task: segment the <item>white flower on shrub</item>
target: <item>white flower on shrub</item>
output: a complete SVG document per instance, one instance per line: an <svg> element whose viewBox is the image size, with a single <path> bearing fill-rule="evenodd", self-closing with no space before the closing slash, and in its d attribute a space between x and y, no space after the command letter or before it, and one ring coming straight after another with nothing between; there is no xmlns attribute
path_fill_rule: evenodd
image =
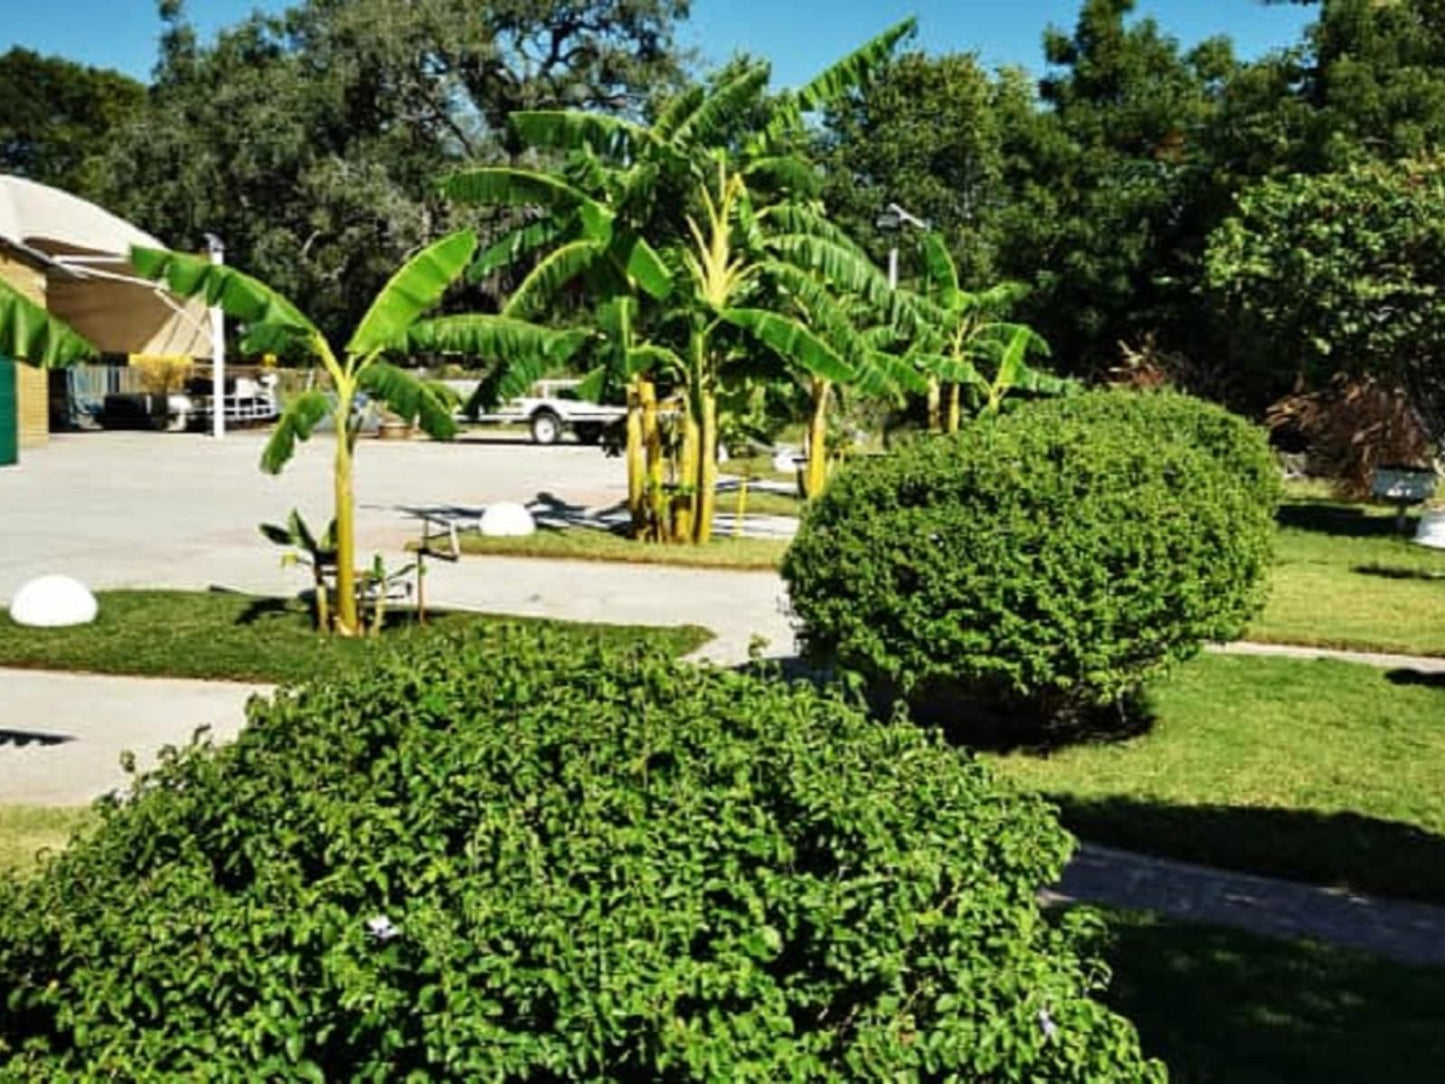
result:
<svg viewBox="0 0 1445 1084"><path fill-rule="evenodd" d="M377 915L366 920L366 928L369 935L383 942L388 941L400 935L401 931L386 915Z"/></svg>

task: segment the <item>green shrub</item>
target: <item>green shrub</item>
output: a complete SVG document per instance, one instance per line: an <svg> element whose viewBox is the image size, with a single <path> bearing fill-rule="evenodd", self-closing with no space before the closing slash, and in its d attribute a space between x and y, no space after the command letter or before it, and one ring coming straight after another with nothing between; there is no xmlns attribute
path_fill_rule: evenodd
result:
<svg viewBox="0 0 1445 1084"><path fill-rule="evenodd" d="M1112 391L1043 402L968 426L956 437L915 442L888 456L848 465L807 513L783 566L807 651L918 702L958 693L1065 717L1092 706L1118 703L1167 666L1197 652L1203 642L1233 639L1263 604L1279 484L1261 431L1215 407L1178 395Z"/></svg>
<svg viewBox="0 0 1445 1084"><path fill-rule="evenodd" d="M717 1080L1138 1080L1163 1072L1142 1060L1132 1027L1088 998L1100 971L1077 955L1078 928L1044 921L1033 894L1058 874L1072 843L1043 802L997 785L981 764L910 727L879 724L836 696L763 678L680 666L658 654L579 645L543 630L514 629L416 648L351 681L311 686L251 705L249 729L230 748L181 750L36 879L0 887L0 1079Z"/></svg>

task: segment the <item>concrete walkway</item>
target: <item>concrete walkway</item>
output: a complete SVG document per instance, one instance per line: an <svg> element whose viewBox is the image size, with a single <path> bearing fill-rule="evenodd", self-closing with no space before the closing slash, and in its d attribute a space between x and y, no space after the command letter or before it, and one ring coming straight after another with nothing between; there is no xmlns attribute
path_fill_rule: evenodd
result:
<svg viewBox="0 0 1445 1084"><path fill-rule="evenodd" d="M1411 670L1426 674L1445 674L1445 658L1356 651L1293 645L1250 642L1238 642L1230 644L1210 646L1212 653L1302 659L1328 659L1392 670Z"/></svg>
<svg viewBox="0 0 1445 1084"><path fill-rule="evenodd" d="M219 742L233 741L243 727L245 702L254 694L270 691L267 686L170 679L142 678L0 669L0 804L79 806L126 784L127 776L121 767L122 753L134 753L138 769L151 768L163 746L186 744L202 726Z"/></svg>
<svg viewBox="0 0 1445 1084"><path fill-rule="evenodd" d="M1379 899L1338 890L1146 856L1083 843L1075 855L1059 885L1041 895L1046 903L1083 901L1157 913L1188 922L1236 928L1264 936L1288 939L1313 939L1413 964L1445 966L1445 907L1413 902Z"/></svg>

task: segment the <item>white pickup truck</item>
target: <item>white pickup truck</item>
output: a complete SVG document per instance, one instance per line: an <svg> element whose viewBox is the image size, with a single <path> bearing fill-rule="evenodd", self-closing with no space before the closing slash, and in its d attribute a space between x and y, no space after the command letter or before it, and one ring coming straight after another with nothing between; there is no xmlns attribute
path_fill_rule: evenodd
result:
<svg viewBox="0 0 1445 1084"><path fill-rule="evenodd" d="M545 445L556 444L569 429L581 443L597 444L608 427L625 419L626 411L624 407L603 405L585 400L577 393L581 381L574 379L548 379L535 383L527 395L507 402L494 411L477 415L473 420L479 424L527 425L534 443ZM461 393L460 382L450 382Z"/></svg>

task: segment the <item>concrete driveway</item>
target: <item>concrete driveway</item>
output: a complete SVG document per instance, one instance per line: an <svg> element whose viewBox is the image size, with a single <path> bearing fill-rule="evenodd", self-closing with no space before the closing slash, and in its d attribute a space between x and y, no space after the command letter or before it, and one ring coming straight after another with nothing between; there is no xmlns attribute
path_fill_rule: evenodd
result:
<svg viewBox="0 0 1445 1084"><path fill-rule="evenodd" d="M260 521L280 522L296 506L318 530L330 518L332 440L321 436L302 446L281 476L264 476L256 466L265 438L260 432L239 432L219 441L201 435L112 432L56 435L48 446L25 453L19 467L0 470L0 598L8 598L27 577L61 570L99 587L146 585L204 586L211 583L275 590L300 587L296 574L278 569L279 552L256 533ZM355 477L360 555L400 556L404 543L420 531L406 509L430 507L476 511L496 500L529 501L543 492L588 507L612 505L625 497L624 465L595 447L564 445L545 447L496 439L453 443L364 441L358 446Z"/></svg>
<svg viewBox="0 0 1445 1084"><path fill-rule="evenodd" d="M257 466L265 435L242 431L219 441L200 435L113 432L56 435L47 447L27 452L19 467L0 470L0 603L32 576L56 572L75 576L93 587L223 587L257 593L292 594L307 585L304 573L280 568L280 550L259 537L257 524L280 521L296 506L318 530L331 512L331 439L319 436L303 446L281 476L264 476ZM767 639L772 654L790 654L793 644L782 583L775 574L502 558L468 558L456 564L431 563L426 583L430 602L490 612L643 625L701 624L718 634L704 655L726 664L745 659L752 637ZM404 561L404 544L420 535L413 509L447 510L468 518L496 500L532 501L544 495L576 509L606 509L626 499L625 465L594 447L571 444L543 447L503 437L452 442L364 440L358 447L355 474L360 558L379 552L392 564Z"/></svg>

